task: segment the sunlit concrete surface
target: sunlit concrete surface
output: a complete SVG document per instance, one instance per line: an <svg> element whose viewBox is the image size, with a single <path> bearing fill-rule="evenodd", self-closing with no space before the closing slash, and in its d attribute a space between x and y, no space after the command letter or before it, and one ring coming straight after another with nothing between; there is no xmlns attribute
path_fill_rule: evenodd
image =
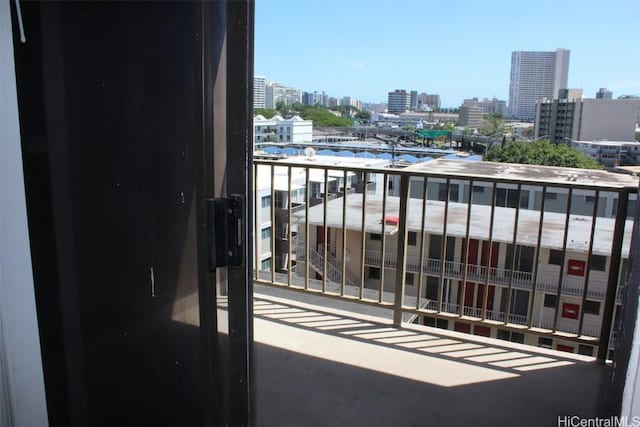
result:
<svg viewBox="0 0 640 427"><path fill-rule="evenodd" d="M393 327L389 322L385 310L288 291L257 286L254 304L257 406L257 421L260 426L412 426L557 426L557 416L573 415L592 417L597 415L600 393L606 387L608 368L596 364L592 358L421 326Z"/></svg>

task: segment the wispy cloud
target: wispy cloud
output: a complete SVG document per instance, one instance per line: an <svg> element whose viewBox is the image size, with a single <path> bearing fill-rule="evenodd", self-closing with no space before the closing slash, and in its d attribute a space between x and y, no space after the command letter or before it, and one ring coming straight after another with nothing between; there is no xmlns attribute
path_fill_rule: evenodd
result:
<svg viewBox="0 0 640 427"><path fill-rule="evenodd" d="M345 63L349 68L356 69L361 69L365 68L366 65L364 61L357 59L347 59L346 58Z"/></svg>

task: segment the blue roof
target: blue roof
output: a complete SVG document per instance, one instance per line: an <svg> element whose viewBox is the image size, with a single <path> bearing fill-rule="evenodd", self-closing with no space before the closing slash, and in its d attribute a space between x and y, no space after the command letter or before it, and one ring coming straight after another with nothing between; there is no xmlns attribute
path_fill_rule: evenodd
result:
<svg viewBox="0 0 640 427"><path fill-rule="evenodd" d="M263 148L263 151L269 154L277 154L281 153L281 152L280 148L271 146Z"/></svg>
<svg viewBox="0 0 640 427"><path fill-rule="evenodd" d="M417 160L420 162L425 162L433 160L433 158L428 156L424 156L426 157L422 157Z"/></svg>
<svg viewBox="0 0 640 427"><path fill-rule="evenodd" d="M351 151L346 150L342 151L338 151L336 154L336 156L345 157L355 157L354 153Z"/></svg>
<svg viewBox="0 0 640 427"><path fill-rule="evenodd" d="M377 157L373 154L367 151L363 151L365 152L356 153L355 157L364 158L375 158Z"/></svg>
<svg viewBox="0 0 640 427"><path fill-rule="evenodd" d="M281 150L281 153L289 155L296 155L298 151L295 148L291 147L286 147Z"/></svg>
<svg viewBox="0 0 640 427"><path fill-rule="evenodd" d="M406 154L396 157L400 160L405 161L411 163L416 163L418 162L418 158L414 156L407 154Z"/></svg>
<svg viewBox="0 0 640 427"><path fill-rule="evenodd" d="M391 160L394 157L389 153L382 153L377 156L377 157L381 159Z"/></svg>

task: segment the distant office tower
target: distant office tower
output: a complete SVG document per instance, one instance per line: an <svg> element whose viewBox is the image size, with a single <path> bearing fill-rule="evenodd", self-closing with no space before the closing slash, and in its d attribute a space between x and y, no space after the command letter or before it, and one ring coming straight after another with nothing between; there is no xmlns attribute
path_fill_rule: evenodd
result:
<svg viewBox="0 0 640 427"><path fill-rule="evenodd" d="M411 101L411 95L404 90L397 90L388 93L388 112L395 114L403 113L410 109Z"/></svg>
<svg viewBox="0 0 640 427"><path fill-rule="evenodd" d="M542 98L553 99L558 96L558 90L567 86L570 51L566 49L558 49L553 52L542 52L520 51L512 52L509 94L509 109L512 116L520 119L533 120L535 116L535 103Z"/></svg>
<svg viewBox="0 0 640 427"><path fill-rule="evenodd" d="M327 106L327 97L324 92L320 93L316 92L311 93L309 92L303 92L302 99L302 103L305 105L309 105L313 106L316 105Z"/></svg>
<svg viewBox="0 0 640 427"><path fill-rule="evenodd" d="M253 88L254 92L254 108L266 108L266 78L263 76L254 76Z"/></svg>
<svg viewBox="0 0 640 427"><path fill-rule="evenodd" d="M418 92L416 91L411 91L410 94L410 108L412 111L416 111L418 108Z"/></svg>
<svg viewBox="0 0 640 427"><path fill-rule="evenodd" d="M608 90L605 88L600 88L596 94L596 99L612 99L612 92Z"/></svg>

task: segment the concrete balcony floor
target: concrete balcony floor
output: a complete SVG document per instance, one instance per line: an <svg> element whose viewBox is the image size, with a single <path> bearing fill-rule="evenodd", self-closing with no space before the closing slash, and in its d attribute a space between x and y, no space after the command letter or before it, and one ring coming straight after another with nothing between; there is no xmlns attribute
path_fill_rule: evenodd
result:
<svg viewBox="0 0 640 427"><path fill-rule="evenodd" d="M575 415L587 418L597 416L601 394L608 381L608 367L596 364L592 358L459 333L414 325L397 329L389 324L388 310L256 285L254 301L256 375L257 423L263 426L558 426L558 416Z"/></svg>

